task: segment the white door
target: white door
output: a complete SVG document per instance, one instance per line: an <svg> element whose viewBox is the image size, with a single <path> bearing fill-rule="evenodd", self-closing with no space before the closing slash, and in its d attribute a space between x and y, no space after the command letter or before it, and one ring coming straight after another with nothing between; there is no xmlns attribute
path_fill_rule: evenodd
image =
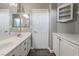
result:
<svg viewBox="0 0 79 59"><path fill-rule="evenodd" d="M53 35L53 49L57 57L58 55L59 57L59 44L60 46L59 42L60 38L56 36L58 35L54 34Z"/></svg>
<svg viewBox="0 0 79 59"><path fill-rule="evenodd" d="M78 46L65 40L63 40L65 39L61 40L60 45L60 55L63 56L78 56Z"/></svg>
<svg viewBox="0 0 79 59"><path fill-rule="evenodd" d="M9 21L10 17L9 13L9 9L0 9L0 37L7 36L9 33Z"/></svg>
<svg viewBox="0 0 79 59"><path fill-rule="evenodd" d="M49 27L49 13L47 9L35 9L37 10L32 10L32 36L33 40L32 38L33 45L32 43L33 47L34 48L43 49L48 48L48 41Z"/></svg>

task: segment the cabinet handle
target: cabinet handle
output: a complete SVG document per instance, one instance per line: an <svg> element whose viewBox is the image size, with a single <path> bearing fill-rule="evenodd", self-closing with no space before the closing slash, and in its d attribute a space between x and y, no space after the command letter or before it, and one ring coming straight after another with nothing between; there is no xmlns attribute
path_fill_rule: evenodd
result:
<svg viewBox="0 0 79 59"><path fill-rule="evenodd" d="M26 45L26 42L24 42L24 45Z"/></svg>
<svg viewBox="0 0 79 59"><path fill-rule="evenodd" d="M11 55L14 56L15 56L15 54Z"/></svg>

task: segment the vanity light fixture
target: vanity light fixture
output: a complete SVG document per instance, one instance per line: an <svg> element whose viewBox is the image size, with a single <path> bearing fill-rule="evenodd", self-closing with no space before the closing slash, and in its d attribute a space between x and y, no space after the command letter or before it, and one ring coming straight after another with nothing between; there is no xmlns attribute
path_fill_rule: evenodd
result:
<svg viewBox="0 0 79 59"><path fill-rule="evenodd" d="M10 3L10 6L17 7L17 3Z"/></svg>
<svg viewBox="0 0 79 59"><path fill-rule="evenodd" d="M29 15L28 14L24 14L22 15L26 18L29 18Z"/></svg>

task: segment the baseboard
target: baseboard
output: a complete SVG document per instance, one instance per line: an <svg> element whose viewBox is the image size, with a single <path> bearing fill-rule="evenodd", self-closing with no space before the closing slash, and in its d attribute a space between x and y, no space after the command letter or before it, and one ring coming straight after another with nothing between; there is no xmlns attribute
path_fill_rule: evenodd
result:
<svg viewBox="0 0 79 59"><path fill-rule="evenodd" d="M31 47L31 49L48 49L50 53L54 53L54 51L49 48L35 48Z"/></svg>
<svg viewBox="0 0 79 59"><path fill-rule="evenodd" d="M50 53L54 53L54 51L49 48L48 49Z"/></svg>
<svg viewBox="0 0 79 59"><path fill-rule="evenodd" d="M31 49L49 49L47 48L37 48L31 47Z"/></svg>

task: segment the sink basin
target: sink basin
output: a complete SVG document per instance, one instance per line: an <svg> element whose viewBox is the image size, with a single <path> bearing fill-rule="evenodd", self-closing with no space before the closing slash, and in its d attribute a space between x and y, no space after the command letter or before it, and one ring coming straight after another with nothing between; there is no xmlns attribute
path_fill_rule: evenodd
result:
<svg viewBox="0 0 79 59"><path fill-rule="evenodd" d="M22 34L17 34L17 37L20 37L21 35Z"/></svg>
<svg viewBox="0 0 79 59"><path fill-rule="evenodd" d="M22 34L17 34L17 37L21 38L22 36Z"/></svg>

